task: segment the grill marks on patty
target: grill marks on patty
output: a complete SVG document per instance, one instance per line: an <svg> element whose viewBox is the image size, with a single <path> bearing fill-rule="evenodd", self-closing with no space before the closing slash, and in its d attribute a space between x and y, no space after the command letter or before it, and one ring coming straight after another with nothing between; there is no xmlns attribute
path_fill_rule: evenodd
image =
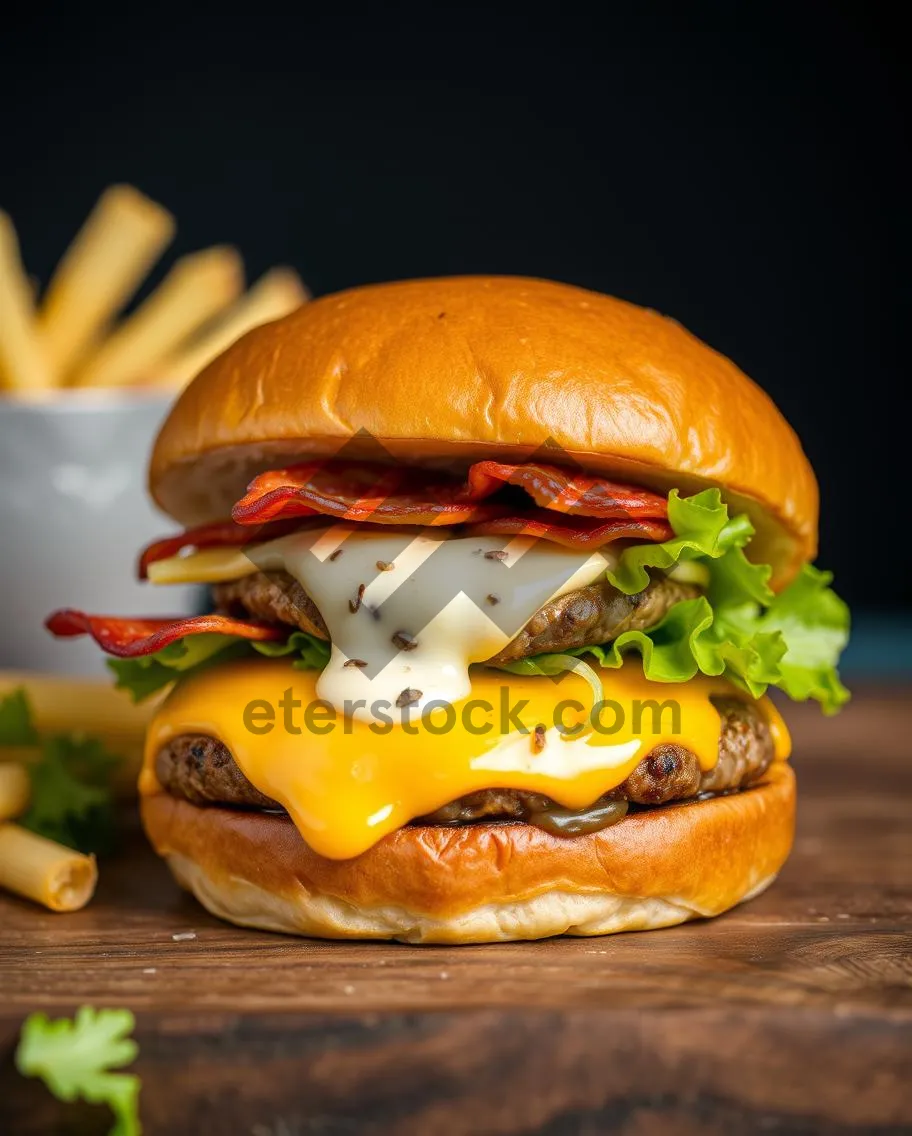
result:
<svg viewBox="0 0 912 1136"><path fill-rule="evenodd" d="M557 652L596 643L608 643L627 630L643 630L658 623L674 604L700 595L698 587L657 576L642 593L628 596L621 593L605 580L568 593L544 605L509 644L489 661L498 664L545 652ZM256 572L239 580L214 585L213 592L218 611L249 615L264 621L284 623L328 641L329 634L319 610L298 582L286 571Z"/></svg>
<svg viewBox="0 0 912 1136"><path fill-rule="evenodd" d="M692 798L703 793L719 793L745 788L762 777L773 758L773 745L767 720L755 704L733 697L713 698L722 720L718 763L713 769L702 773L694 753L677 744L657 746L640 763L623 784L610 792L587 810L610 801L624 800L641 805L657 805ZM242 772L225 746L219 740L203 736L181 736L168 743L158 754L155 771L165 791L199 805L231 805L236 807L279 810L279 804L255 788ZM524 820L555 805L548 797L525 791L495 788L471 793L418 820L423 824L466 823L487 818Z"/></svg>

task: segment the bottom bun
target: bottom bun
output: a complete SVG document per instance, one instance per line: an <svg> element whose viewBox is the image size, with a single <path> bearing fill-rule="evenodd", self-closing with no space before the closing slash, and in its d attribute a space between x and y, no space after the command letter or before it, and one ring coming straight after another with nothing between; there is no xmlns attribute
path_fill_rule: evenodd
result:
<svg viewBox="0 0 912 1136"><path fill-rule="evenodd" d="M167 861L178 882L215 915L241 925L280 932L336 939L394 939L415 943L473 943L536 939L562 934L597 935L670 926L693 918L715 916L760 893L775 877L790 851L794 829L795 781L789 765L777 761L762 784L738 794L638 812L597 833L561 839L522 822L401 828L353 860L331 860L313 853L286 816L197 806L162 794L142 800L143 821L153 846Z"/></svg>

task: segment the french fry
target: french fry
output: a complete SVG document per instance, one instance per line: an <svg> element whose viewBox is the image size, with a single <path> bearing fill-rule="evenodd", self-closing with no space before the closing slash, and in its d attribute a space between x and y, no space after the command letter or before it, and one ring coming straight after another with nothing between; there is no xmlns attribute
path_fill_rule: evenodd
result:
<svg viewBox="0 0 912 1136"><path fill-rule="evenodd" d="M173 236L175 224L171 214L130 186L118 185L106 190L55 270L38 315L45 353L55 373L65 377L100 338L116 314L127 302Z"/></svg>
<svg viewBox="0 0 912 1136"><path fill-rule="evenodd" d="M42 347L35 318L33 288L22 266L17 238L11 219L0 210L0 386L19 391L45 390L54 386L54 377Z"/></svg>
<svg viewBox="0 0 912 1136"><path fill-rule="evenodd" d="M240 295L243 289L243 266L239 254L230 247L215 247L178 260L162 283L131 317L127 318L74 375L72 381L76 386L116 386L128 384L154 373L157 364L180 345L200 327L219 313Z"/></svg>
<svg viewBox="0 0 912 1136"><path fill-rule="evenodd" d="M179 389L185 385L209 363L249 330L288 314L309 299L309 293L294 270L289 268L277 268L268 272L208 330L186 347L178 350L162 362L151 377L154 384Z"/></svg>
<svg viewBox="0 0 912 1136"><path fill-rule="evenodd" d="M0 824L0 886L57 912L76 911L85 906L93 896L97 882L97 869L94 856L86 856L31 832L14 823Z"/></svg>
<svg viewBox="0 0 912 1136"><path fill-rule="evenodd" d="M26 769L21 764L3 761L0 765L0 822L11 820L21 816L27 809L31 794L30 781Z"/></svg>

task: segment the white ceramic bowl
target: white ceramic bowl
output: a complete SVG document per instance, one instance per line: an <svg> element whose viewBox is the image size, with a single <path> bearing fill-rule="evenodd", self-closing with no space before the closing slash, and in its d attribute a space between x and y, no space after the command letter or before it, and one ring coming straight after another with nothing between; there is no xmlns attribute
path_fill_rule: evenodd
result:
<svg viewBox="0 0 912 1136"><path fill-rule="evenodd" d="M202 598L199 588L154 588L135 579L135 563L142 545L176 527L149 500L145 483L147 459L155 436L170 402L158 395L86 391L58 393L44 400L0 399L0 668L87 675L104 673L103 654L90 639L55 640L42 626L52 609L69 606L111 615L187 614L198 609Z"/></svg>

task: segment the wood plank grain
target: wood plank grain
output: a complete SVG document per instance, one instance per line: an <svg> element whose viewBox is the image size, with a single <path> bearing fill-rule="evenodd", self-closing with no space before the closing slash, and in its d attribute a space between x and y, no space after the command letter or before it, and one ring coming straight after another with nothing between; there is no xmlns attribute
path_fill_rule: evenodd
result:
<svg viewBox="0 0 912 1136"><path fill-rule="evenodd" d="M889 1020L760 1007L734 1017L724 1010L479 1010L377 1015L153 1015L142 1018L139 1031L145 1124L149 1133L238 1133L385 1132L406 1133L641 1132L652 1131L729 1133L772 1130L787 1133L908 1131L909 1026ZM65 1111L58 1103L20 1087L8 1066L0 1066L0 1098L7 1110L8 1131L28 1136L48 1133ZM105 1131L102 1118L93 1118L97 1131Z"/></svg>
<svg viewBox="0 0 912 1136"><path fill-rule="evenodd" d="M0 899L0 1132L106 1131L104 1110L65 1107L15 1073L10 1059L21 1019L33 1008L66 1013L82 1002L129 1006L137 1013L147 1132L240 1132L276 1136L315 1132L745 1132L896 1132L912 1130L912 870L910 691L863 693L840 719L829 723L804 706L791 709L801 803L795 852L775 886L761 898L714 921L640 935L457 948L320 942L238 930L213 919L177 889L135 831L120 858L105 866L96 903L76 916L54 916L11 898Z"/></svg>

